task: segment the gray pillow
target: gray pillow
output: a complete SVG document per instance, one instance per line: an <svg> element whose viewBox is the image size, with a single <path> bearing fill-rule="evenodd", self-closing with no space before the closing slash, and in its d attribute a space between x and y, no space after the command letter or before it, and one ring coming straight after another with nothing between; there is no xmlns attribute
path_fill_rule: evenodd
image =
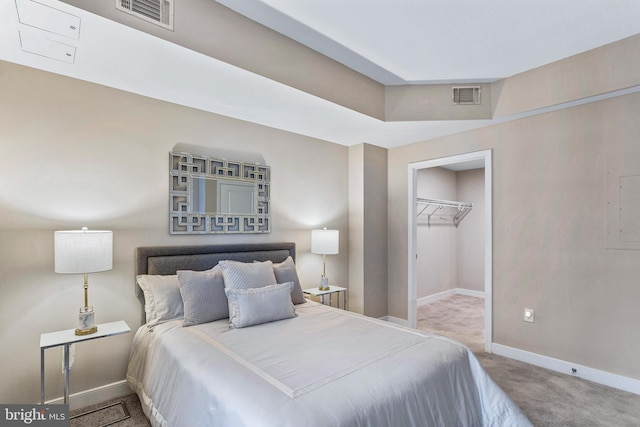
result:
<svg viewBox="0 0 640 427"><path fill-rule="evenodd" d="M297 273L294 261L290 255L286 260L281 263L274 263L273 268L277 283L293 282L294 285L291 294L292 303L299 304L306 302Z"/></svg>
<svg viewBox="0 0 640 427"><path fill-rule="evenodd" d="M273 268L273 261L255 262L243 262L228 260L223 260L218 263L222 271L226 288L237 289L245 289L262 287L277 284Z"/></svg>
<svg viewBox="0 0 640 427"><path fill-rule="evenodd" d="M230 327L235 328L240 328L285 319L291 318L296 316L295 309L290 296L293 285L292 281L287 283L265 286L266 287L243 289L235 289L229 288L225 289L229 303L229 315Z"/></svg>
<svg viewBox="0 0 640 427"><path fill-rule="evenodd" d="M220 267L216 266L213 269L205 271L195 271L183 270L177 272L178 280L184 306L184 314L183 327L191 326L226 318L229 316L227 298L224 289L224 281Z"/></svg>
<svg viewBox="0 0 640 427"><path fill-rule="evenodd" d="M178 280L176 275L137 275L136 280L144 295L145 303L145 307L146 323L150 326L176 319L183 318L183 302L180 293Z"/></svg>

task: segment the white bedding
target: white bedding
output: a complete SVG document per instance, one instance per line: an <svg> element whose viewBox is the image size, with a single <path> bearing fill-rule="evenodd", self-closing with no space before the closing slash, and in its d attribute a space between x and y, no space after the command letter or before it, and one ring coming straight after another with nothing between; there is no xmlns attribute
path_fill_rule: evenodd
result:
<svg viewBox="0 0 640 427"><path fill-rule="evenodd" d="M298 317L239 329L229 329L228 319L183 328L180 320L149 327L143 325L135 335L127 376L128 383L139 395L145 412L154 426L251 426L329 427L337 426L531 426L519 409L485 372L467 347L448 339L311 302L295 306Z"/></svg>

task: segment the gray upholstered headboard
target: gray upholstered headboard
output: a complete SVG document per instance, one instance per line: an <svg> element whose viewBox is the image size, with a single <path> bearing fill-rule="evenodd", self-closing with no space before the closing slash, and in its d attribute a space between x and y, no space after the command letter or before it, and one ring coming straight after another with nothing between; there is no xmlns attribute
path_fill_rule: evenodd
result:
<svg viewBox="0 0 640 427"><path fill-rule="evenodd" d="M235 260L244 262L263 261L270 260L274 262L283 262L289 255L295 260L295 243L289 242L276 243L225 244L217 245L195 246L169 246L137 247L135 253L135 276L142 274L165 275L175 274L177 270L192 270L201 271L213 268L220 260ZM137 295L142 304L144 317L144 296L136 282L135 288Z"/></svg>

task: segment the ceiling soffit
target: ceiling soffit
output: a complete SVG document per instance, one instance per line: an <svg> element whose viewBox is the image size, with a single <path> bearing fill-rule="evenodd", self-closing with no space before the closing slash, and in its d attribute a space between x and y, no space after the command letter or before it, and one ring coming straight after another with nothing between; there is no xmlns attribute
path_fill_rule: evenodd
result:
<svg viewBox="0 0 640 427"><path fill-rule="evenodd" d="M176 3L174 31L169 31L116 10L114 1L88 2L81 0L40 0L40 3L61 6L65 3L91 13L78 12L83 18L83 34L79 44L92 42L79 48L81 60L69 68L69 76L108 85L108 81L82 77L82 58L130 65L139 75L124 72L127 82L112 87L288 131L347 145L364 142L389 147L415 142L496 123L496 111L503 121L522 113L533 114L551 106L567 106L573 101L600 95L583 91L568 92L564 86L549 96L544 87L546 71L557 69L558 63L503 80L482 84L482 102L480 106L452 106L450 94L452 84L407 85L385 86L241 15L211 0L194 0ZM639 44L637 36L615 44L616 48L600 48L605 56L622 51L620 60L604 60L604 67L625 64ZM154 72L154 67L164 75L176 74L168 97L164 88L140 85L141 77ZM599 63L591 51L559 62L564 68L585 70ZM608 86L585 84L579 86L616 94L622 88L636 88L638 76L630 80L615 80ZM125 44L147 46L137 40L154 39L165 43L156 42L150 52L125 48ZM523 89L529 102L522 105L521 98L511 94L522 94ZM100 35L96 33L88 21L104 29ZM133 36L135 29L155 37ZM59 69L45 64L41 69L54 72ZM235 84L228 86L225 79L232 74ZM200 78L206 73L211 76L210 83ZM166 95L154 96L158 88L165 91ZM129 31L115 31L122 23ZM32 66L32 60L14 62ZM199 79L189 84L183 84L197 75ZM106 18L110 25L99 22L100 17ZM531 82L530 86L512 82ZM623 75L628 67L620 65ZM97 49L94 40L101 40ZM260 94L254 89L260 84Z"/></svg>
<svg viewBox="0 0 640 427"><path fill-rule="evenodd" d="M382 121L481 120L491 119L490 84L484 84L484 98L481 107L457 106L451 102L451 91L454 84L404 85L385 86L291 39L249 19L214 1L204 0L174 3L174 30L170 31L117 10L113 2L87 2L83 0L61 0L64 2L203 54L260 75Z"/></svg>

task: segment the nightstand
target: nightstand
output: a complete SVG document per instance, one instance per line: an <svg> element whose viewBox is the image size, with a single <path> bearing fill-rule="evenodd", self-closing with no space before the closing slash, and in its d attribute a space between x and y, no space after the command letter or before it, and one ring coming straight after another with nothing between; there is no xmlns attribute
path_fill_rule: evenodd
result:
<svg viewBox="0 0 640 427"><path fill-rule="evenodd" d="M325 296L328 295L329 297L329 305L332 306L332 295L337 292L337 303L339 309L339 295L342 291L343 295L343 309L347 310L347 288L331 285L328 290L320 290L318 287L306 289L303 290L303 293L321 298L322 305L325 303Z"/></svg>
<svg viewBox="0 0 640 427"><path fill-rule="evenodd" d="M45 404L45 350L49 348L60 346L64 346L64 372L65 376L64 395L64 403L69 404L69 349L71 344L128 333L131 330L124 320L108 323L98 325L98 331L89 335L75 335L75 329L71 329L41 334L40 342L41 356L41 404Z"/></svg>

